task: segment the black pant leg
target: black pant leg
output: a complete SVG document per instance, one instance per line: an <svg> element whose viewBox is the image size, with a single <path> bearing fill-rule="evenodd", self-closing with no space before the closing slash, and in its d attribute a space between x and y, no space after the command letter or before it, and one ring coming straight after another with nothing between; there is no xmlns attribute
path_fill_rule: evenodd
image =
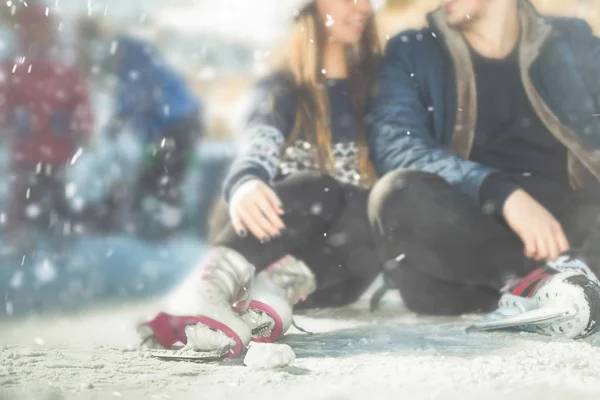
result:
<svg viewBox="0 0 600 400"><path fill-rule="evenodd" d="M383 178L373 189L369 203L369 215L380 255L391 278L400 290L406 304L414 311L427 314L457 314L492 308L499 297L499 291L511 277L524 275L533 267L525 258L522 244L519 238L493 216L485 215L470 199L436 175L412 171L396 171Z"/></svg>
<svg viewBox="0 0 600 400"><path fill-rule="evenodd" d="M405 306L412 311L424 315L447 316L475 313L489 312L497 308L497 304L501 294L496 288L480 285L468 285L451 282L427 275L416 268L400 268L394 273L392 278L397 285Z"/></svg>
<svg viewBox="0 0 600 400"><path fill-rule="evenodd" d="M260 271L287 254L291 254L305 262L315 274L318 289L304 302L298 308L329 307L343 306L357 300L381 270L367 215L368 190L344 186L328 175L320 173L307 172L292 175L274 185L275 190L282 201L285 211L283 218L286 229L282 236L266 243L261 243L252 236L242 238L237 235L229 222L212 245L229 247L243 255Z"/></svg>
<svg viewBox="0 0 600 400"><path fill-rule="evenodd" d="M343 193L343 203L340 208L340 214L332 223L325 236L297 250L294 255L304 261L314 271L317 282L317 290L304 303L300 304L300 308L325 307L334 307L347 305L357 300L381 271L382 267L376 250L367 215L367 203L370 191L350 186L344 186Z"/></svg>

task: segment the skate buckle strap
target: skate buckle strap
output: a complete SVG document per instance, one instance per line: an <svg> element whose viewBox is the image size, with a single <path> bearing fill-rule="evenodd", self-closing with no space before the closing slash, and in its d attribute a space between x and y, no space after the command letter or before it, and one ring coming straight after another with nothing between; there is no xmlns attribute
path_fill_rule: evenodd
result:
<svg viewBox="0 0 600 400"><path fill-rule="evenodd" d="M508 287L507 291L514 295L524 297L532 297L542 280L553 274L548 272L547 273L544 269L540 268L535 270L512 285L513 286Z"/></svg>

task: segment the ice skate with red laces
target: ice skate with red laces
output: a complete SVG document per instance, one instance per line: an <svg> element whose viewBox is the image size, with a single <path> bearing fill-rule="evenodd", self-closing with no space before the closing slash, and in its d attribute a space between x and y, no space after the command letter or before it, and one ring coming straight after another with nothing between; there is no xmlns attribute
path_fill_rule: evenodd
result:
<svg viewBox="0 0 600 400"><path fill-rule="evenodd" d="M600 331L600 285L598 279L582 259L572 255L565 255L532 272L506 288L499 301L499 308L471 326L467 331L479 331L512 330L534 332L549 336L575 339L587 337Z"/></svg>

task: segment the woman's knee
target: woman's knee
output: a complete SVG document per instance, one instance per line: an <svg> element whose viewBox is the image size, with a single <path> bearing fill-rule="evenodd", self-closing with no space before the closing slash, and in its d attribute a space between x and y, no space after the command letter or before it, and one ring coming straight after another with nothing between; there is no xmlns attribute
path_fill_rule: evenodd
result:
<svg viewBox="0 0 600 400"><path fill-rule="evenodd" d="M279 197L283 205L285 211L292 211L303 210L312 212L316 214L331 214L339 211L339 206L342 195L343 188L337 180L328 174L320 172L301 172L295 173L275 184L275 190Z"/></svg>
<svg viewBox="0 0 600 400"><path fill-rule="evenodd" d="M318 171L304 171L291 174L275 184L276 189L286 189L284 190L298 189L307 191L312 189L317 190L336 190L339 184L335 178L326 173Z"/></svg>

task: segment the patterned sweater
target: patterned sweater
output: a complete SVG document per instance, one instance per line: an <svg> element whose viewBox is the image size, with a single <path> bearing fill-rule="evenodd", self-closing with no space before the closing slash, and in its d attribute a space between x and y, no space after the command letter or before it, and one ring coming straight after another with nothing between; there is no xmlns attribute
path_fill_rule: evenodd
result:
<svg viewBox="0 0 600 400"><path fill-rule="evenodd" d="M284 74L278 73L259 80L251 99L251 109L244 122L242 144L238 154L225 181L224 190L225 197L227 201L240 185L250 179L259 179L266 183L270 184L294 172L319 169L317 153L317 149L304 139L305 135L301 131L294 143L287 143L294 127L297 101L292 84ZM342 183L359 186L361 179L358 166L358 122L350 97L350 88L348 79L331 79L326 82L330 103L331 133L336 179Z"/></svg>

